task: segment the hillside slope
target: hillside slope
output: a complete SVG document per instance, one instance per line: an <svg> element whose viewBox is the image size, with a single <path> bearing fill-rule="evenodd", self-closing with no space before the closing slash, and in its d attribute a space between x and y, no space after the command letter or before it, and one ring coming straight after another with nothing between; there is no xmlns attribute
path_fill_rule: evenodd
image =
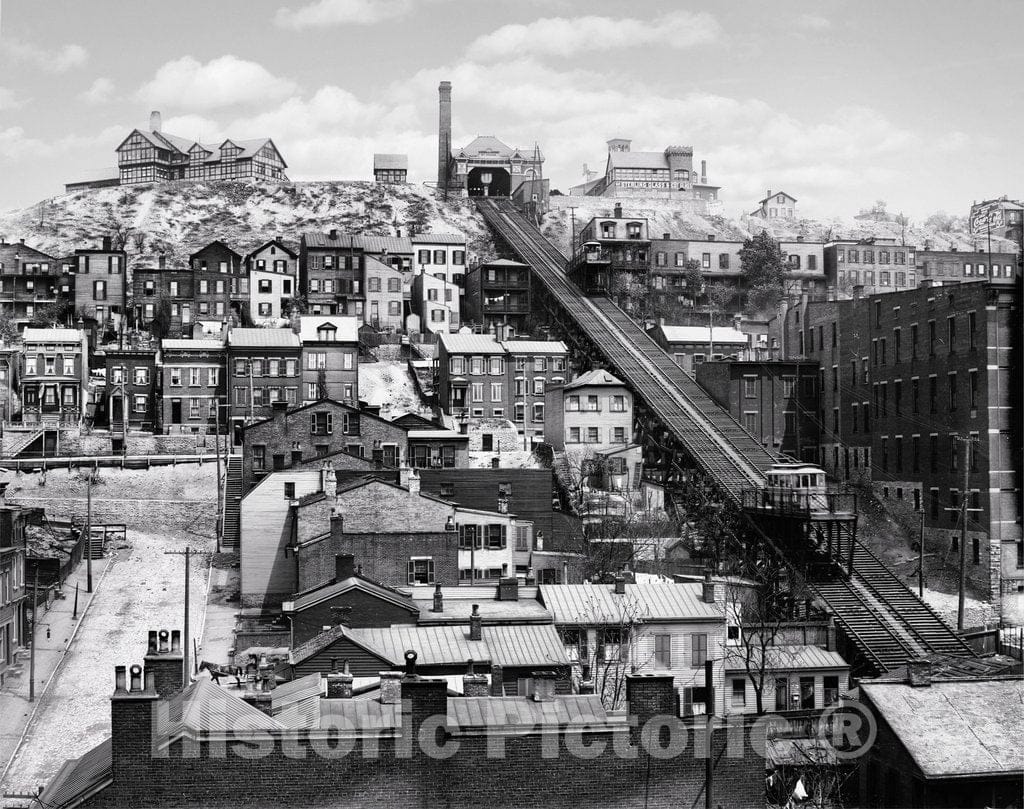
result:
<svg viewBox="0 0 1024 809"><path fill-rule="evenodd" d="M211 183L142 184L124 187L81 191L52 198L27 208L0 212L0 233L9 241L24 239L26 243L60 258L77 248L93 246L101 236L125 228L131 228L126 247L134 263L152 263L158 253L165 252L170 264L186 261L189 254L213 239L221 239L242 255L276 235L296 244L303 231L328 231L335 227L342 233L393 235L399 227L404 236L412 225L424 232L462 232L467 236L470 252L483 259L494 255L487 229L468 200L454 198L446 203L438 200L430 189L412 185L380 185L369 182L321 182L266 184L224 181ZM136 233L145 235L141 251L136 241Z"/></svg>

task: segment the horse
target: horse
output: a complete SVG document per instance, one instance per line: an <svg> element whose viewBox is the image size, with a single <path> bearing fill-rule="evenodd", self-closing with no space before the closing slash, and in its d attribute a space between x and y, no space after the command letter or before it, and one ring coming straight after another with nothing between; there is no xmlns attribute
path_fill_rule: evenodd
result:
<svg viewBox="0 0 1024 809"><path fill-rule="evenodd" d="M241 677L241 668L236 666L229 665L225 666L203 660L199 667L199 671L205 670L209 671L211 679L215 684L220 685L220 677L227 677L234 676L238 687L242 688Z"/></svg>

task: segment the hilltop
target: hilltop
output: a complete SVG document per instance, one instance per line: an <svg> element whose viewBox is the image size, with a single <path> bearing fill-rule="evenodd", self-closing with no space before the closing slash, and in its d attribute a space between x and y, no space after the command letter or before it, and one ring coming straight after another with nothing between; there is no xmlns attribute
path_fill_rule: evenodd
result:
<svg viewBox="0 0 1024 809"><path fill-rule="evenodd" d="M20 240L58 257L96 243L102 235L128 232L126 246L132 265L154 264L158 253L166 253L169 264L184 263L190 253L218 238L243 254L276 235L296 244L303 231L330 231L383 235L408 234L413 226L419 232L461 232L466 235L472 259L485 260L496 256L490 233L469 199L455 197L443 202L432 189L415 185L382 185L370 182L317 182L263 183L224 181L137 185L75 192L48 199L33 206L0 213L0 233L9 241ZM609 215L618 200L627 215L648 218L651 236L702 239L713 233L718 240L742 240L764 229L777 238L822 241L834 238L887 237L921 248L971 250L987 248L987 240L967 234L963 221L949 216L941 228L911 222L902 227L895 219L767 220L745 217L736 220L700 212L700 204L684 200L555 196L541 226L546 236L567 253L571 230L571 207L575 207L576 227L581 228L592 216ZM1014 243L993 236L992 249L1016 251Z"/></svg>
<svg viewBox="0 0 1024 809"><path fill-rule="evenodd" d="M303 231L328 231L334 227L342 233L392 235L399 229L405 236L413 225L418 232L460 232L466 235L471 253L483 259L495 256L485 224L469 201L455 197L447 202L437 199L433 190L413 185L383 185L367 182L256 183L223 181L136 185L79 191L55 197L30 207L0 213L0 233L9 241L24 239L27 244L59 257L97 242L102 235L129 231L126 246L133 264L153 263L158 253L165 252L169 264L186 262L188 255L214 239L220 239L243 255L276 235L296 244ZM145 235L140 249L136 238Z"/></svg>

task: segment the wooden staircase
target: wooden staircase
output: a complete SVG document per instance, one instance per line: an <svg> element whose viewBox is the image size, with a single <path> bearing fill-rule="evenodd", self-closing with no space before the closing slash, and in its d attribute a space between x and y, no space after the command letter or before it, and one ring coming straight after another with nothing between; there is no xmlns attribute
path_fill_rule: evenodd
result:
<svg viewBox="0 0 1024 809"><path fill-rule="evenodd" d="M3 443L3 453L4 457L13 458L18 457L44 435L44 431L42 428L23 432L14 432L7 429Z"/></svg>
<svg viewBox="0 0 1024 809"><path fill-rule="evenodd" d="M243 494L242 489L243 484L242 477L242 456L238 454L228 455L225 478L225 490L223 535L221 544L223 548L237 548L240 543L240 502Z"/></svg>

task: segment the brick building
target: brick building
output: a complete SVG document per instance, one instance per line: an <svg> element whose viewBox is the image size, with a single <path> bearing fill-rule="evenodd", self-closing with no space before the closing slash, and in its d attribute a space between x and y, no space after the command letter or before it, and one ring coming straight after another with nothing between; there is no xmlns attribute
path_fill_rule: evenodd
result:
<svg viewBox="0 0 1024 809"><path fill-rule="evenodd" d="M299 371L302 352L299 337L289 329L235 328L228 335L227 366L230 377L230 419L236 423L247 422L270 416L275 402L283 402L289 406L298 404L302 379Z"/></svg>
<svg viewBox="0 0 1024 809"><path fill-rule="evenodd" d="M155 430L158 418L156 395L161 380L157 370L157 349L116 349L110 348L103 351L103 357L106 387L105 406L105 422L110 429L123 432L126 424L131 429Z"/></svg>
<svg viewBox="0 0 1024 809"><path fill-rule="evenodd" d="M921 249L916 252L916 266L918 279L930 279L934 285L945 285L987 278L998 279L1012 279L1017 273L1019 259L1017 253L1007 252L994 252L990 254L983 251L972 252L952 250Z"/></svg>
<svg viewBox="0 0 1024 809"><path fill-rule="evenodd" d="M305 315L301 317L299 336L302 347L302 383L301 400L306 403L327 398L354 404L358 402L358 362L359 340L358 333L359 321L354 317Z"/></svg>
<svg viewBox="0 0 1024 809"><path fill-rule="evenodd" d="M512 327L514 332L525 332L531 319L531 271L528 265L505 259L499 259L479 265L466 275L465 316L491 330L503 324Z"/></svg>
<svg viewBox="0 0 1024 809"><path fill-rule="evenodd" d="M227 379L226 368L226 346L221 340L207 339L166 339L161 342L159 404L160 430L167 434L180 432L205 434L214 430L219 418L222 431L226 431L228 420L227 408L218 414L218 404L226 402Z"/></svg>
<svg viewBox="0 0 1024 809"><path fill-rule="evenodd" d="M74 303L75 280L56 258L26 245L24 241L9 243L0 238L0 304L20 324L29 323L43 307L58 302Z"/></svg>
<svg viewBox="0 0 1024 809"><path fill-rule="evenodd" d="M533 696L488 696L488 678L469 674L459 683L464 696L449 696L448 681L419 675L417 650L405 658L406 672L382 676L377 698L353 698L351 674L315 672L275 690L272 677L260 681L269 691L242 697L202 679L180 691L182 655L160 651L156 641L143 666L116 667L111 705L111 737L77 759L66 763L38 797L49 807L96 809L130 805L193 807L215 805L229 809L266 802L269 789L280 806L329 807L394 807L397 794L409 806L455 806L522 807L543 800L586 808L608 806L662 808L701 803L707 762L692 745L675 742L698 731L692 725L673 726L667 746L661 748L663 718L677 714L671 675L630 675L626 681L627 713L608 713L594 695L558 694L549 677L538 677ZM747 721L734 717L713 732L709 743L715 801L732 809L764 806L765 763L754 749L754 732Z"/></svg>
<svg viewBox="0 0 1024 809"><path fill-rule="evenodd" d="M707 183L706 160L701 161L699 175L693 164L693 148L689 146L670 146L659 152L631 152L631 139L615 138L607 141L608 151L604 176L570 189L570 194L621 197L658 197L696 199L714 202L721 188Z"/></svg>
<svg viewBox="0 0 1024 809"><path fill-rule="evenodd" d="M67 259L70 272L74 273L74 307L76 314L95 321L101 331L109 324L115 331L120 329L120 319L127 310L127 283L126 276L127 258L124 249L114 249L110 236L104 236L98 249L80 249Z"/></svg>
<svg viewBox="0 0 1024 809"><path fill-rule="evenodd" d="M196 319L222 321L233 315L240 326L245 320L241 313L250 306L249 274L243 257L221 241L215 240L190 256L189 265L194 275L193 287L194 299L193 315Z"/></svg>
<svg viewBox="0 0 1024 809"><path fill-rule="evenodd" d="M816 462L821 441L818 411L818 363L809 361L730 361L703 362L696 367L696 378L699 384L751 434L772 452L779 452L805 461Z"/></svg>
<svg viewBox="0 0 1024 809"><path fill-rule="evenodd" d="M26 617L25 612L27 595L25 578L26 560L25 513L20 507L5 505L0 491L0 677L5 675L9 667L17 663L18 657L17 651L25 642Z"/></svg>
<svg viewBox="0 0 1024 809"><path fill-rule="evenodd" d="M925 288L846 301L803 302L780 317L783 356L818 361L819 419L821 426L820 461L835 478L868 485L895 515L916 528L918 510L924 513L927 552L947 554L959 537L958 509L962 504L966 471L969 507L968 524L968 577L990 592L1005 616L1024 615L1024 543L1021 532L1020 338L1020 286L1011 278ZM964 470L964 446L972 446ZM976 444L962 443L960 438L977 439Z"/></svg>
<svg viewBox="0 0 1024 809"><path fill-rule="evenodd" d="M167 268L165 258L161 255L156 268L148 267L132 268L132 302L135 324L138 328L148 328L158 319L164 323L165 336L174 339L191 337L195 319L195 272L190 268Z"/></svg>
<svg viewBox="0 0 1024 809"><path fill-rule="evenodd" d="M721 360L727 357L739 357L750 343L750 336L735 328L723 326L676 326L660 323L648 332L652 339L674 358L675 362L687 371L692 373L703 363L709 360Z"/></svg>
<svg viewBox="0 0 1024 809"><path fill-rule="evenodd" d="M86 332L64 328L25 328L22 334L25 365L21 391L23 409L22 418L24 423L72 425L79 424L84 414L86 386L89 378L89 363Z"/></svg>
<svg viewBox="0 0 1024 809"><path fill-rule="evenodd" d="M300 271L299 284L300 294L306 295L309 313L316 315L354 315L362 320L365 300L363 286L364 262L362 245L356 236L342 234L335 228L326 233L308 232L301 236L299 266Z"/></svg>
<svg viewBox="0 0 1024 809"><path fill-rule="evenodd" d="M621 203L615 203L612 216L594 217L577 232L577 245L581 246L588 242L601 244L602 254L607 253L611 271L645 275L650 267L651 240L647 218L624 216Z"/></svg>

